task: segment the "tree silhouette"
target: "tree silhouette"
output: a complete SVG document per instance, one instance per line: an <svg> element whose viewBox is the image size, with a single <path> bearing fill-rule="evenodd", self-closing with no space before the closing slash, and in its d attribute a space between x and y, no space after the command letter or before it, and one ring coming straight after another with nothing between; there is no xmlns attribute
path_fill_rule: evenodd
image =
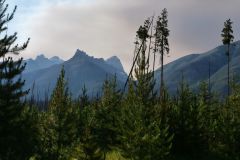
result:
<svg viewBox="0 0 240 160"><path fill-rule="evenodd" d="M168 28L168 18L167 20L168 13L166 7L162 12L160 16L158 16L158 19L156 23L156 28L155 39L156 37L155 44L156 48L155 51L160 53L161 65L161 76L160 93L160 98L162 99L164 92L164 79L163 66L164 56L165 54L169 54L169 45L168 40L169 32L170 32Z"/></svg>
<svg viewBox="0 0 240 160"><path fill-rule="evenodd" d="M227 45L227 53L226 53L228 60L228 97L230 94L230 47L231 41L232 43L234 38L233 33L232 27L233 21L232 23L231 19L228 19L228 21L227 19L225 23L224 21L224 29L223 27L222 33L221 35L223 39L222 40L223 44L226 45Z"/></svg>
<svg viewBox="0 0 240 160"><path fill-rule="evenodd" d="M12 57L9 56L9 54L17 55L23 50L27 47L29 40L21 46L15 43L17 39L17 32L11 35L7 35L8 26L7 25L13 18L17 7L16 6L11 14L7 14L8 5L5 4L5 0L0 0L0 60L1 58L0 65L0 159L23 159L22 154L23 156L23 148L18 144L19 139L18 138L21 127L20 118L23 108L24 104L21 102L21 98L26 95L29 91L23 91L22 88L25 82L21 79L20 75L25 68L25 64L22 64L22 58L16 61L14 61Z"/></svg>

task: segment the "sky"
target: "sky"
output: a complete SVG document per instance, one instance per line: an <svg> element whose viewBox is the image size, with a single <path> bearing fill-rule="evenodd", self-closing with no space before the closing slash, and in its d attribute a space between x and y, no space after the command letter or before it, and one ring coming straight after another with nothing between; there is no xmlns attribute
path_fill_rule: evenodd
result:
<svg viewBox="0 0 240 160"><path fill-rule="evenodd" d="M99 58L108 58L115 55L119 57L123 64L126 71L128 72L130 68L133 56L135 35L137 30L147 17L151 17L154 14L159 15L163 8L167 8L169 15L168 15L170 34L169 40L170 46L170 52L169 56L165 58L165 64L183 56L194 53L201 53L214 48L222 43L220 34L223 27L223 23L230 17L234 23L233 25L235 40L239 40L240 36L240 0L7 0L9 7L9 13L16 4L18 8L13 21L8 24L9 29L9 33L18 32L18 44L25 42L29 36L31 39L28 48L19 55L26 59L35 57L40 54L44 54L47 57L58 56L63 59L66 60L72 57L77 49L83 50L92 56Z"/></svg>

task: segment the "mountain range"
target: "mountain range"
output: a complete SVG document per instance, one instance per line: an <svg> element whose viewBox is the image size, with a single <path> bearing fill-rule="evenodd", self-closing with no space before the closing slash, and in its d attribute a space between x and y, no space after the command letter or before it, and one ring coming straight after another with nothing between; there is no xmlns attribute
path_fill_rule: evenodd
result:
<svg viewBox="0 0 240 160"><path fill-rule="evenodd" d="M41 55L37 57L35 61L26 61L28 69L30 65L34 66L34 70L29 71L29 69L23 73L22 77L26 80L25 85L25 89L32 89L32 93L37 97L41 99L45 97L50 95L52 91L55 86L57 78L63 66L66 73L66 78L68 85L70 91L73 97L76 98L80 95L84 86L85 85L90 96L94 96L101 92L103 82L108 78L112 78L116 75L119 87L123 86L124 83L127 78L127 74L124 71L121 63L119 59L115 56L105 60L101 58L95 58L88 55L85 52L78 49L72 58L66 61L63 61L58 58L54 58L58 61L52 61L52 59L48 59ZM44 64L43 66L39 67L38 63L39 64ZM41 60L46 62L48 63L41 63ZM36 62L36 65L33 63Z"/></svg>
<svg viewBox="0 0 240 160"><path fill-rule="evenodd" d="M64 61L58 57L56 56L53 57L49 59L47 58L46 58L43 54L39 55L34 59L28 59L23 62L27 64L25 69L24 72L25 73L36 71L40 69L42 69L50 67L54 65L63 63Z"/></svg>
<svg viewBox="0 0 240 160"><path fill-rule="evenodd" d="M121 88L124 84L127 78L127 76L118 57L114 56L106 60L99 58L95 58L90 56L85 52L78 49L72 58L66 61L64 61L57 57L54 57L49 59L42 55L38 56L35 60L30 59L25 61L27 64L26 69L21 77L26 80L25 89L33 88L32 93L39 98L43 98L50 95L55 85L61 69L64 66L69 89L73 97L78 97L81 93L82 89L85 85L90 96L96 96L96 94L101 93L102 85L106 78L111 78L116 74L118 86ZM165 84L169 92L173 94L176 93L180 81L182 81L182 76L192 89L196 90L202 81L210 81L210 87L212 91L220 93L223 95L227 93L227 58L226 54L227 50L227 46L221 45L207 52L198 54L191 54L178 59L165 65L164 68L164 78ZM231 62L231 75L240 75L240 41L237 41L230 46ZM159 88L161 71L159 67L155 72L156 88Z"/></svg>

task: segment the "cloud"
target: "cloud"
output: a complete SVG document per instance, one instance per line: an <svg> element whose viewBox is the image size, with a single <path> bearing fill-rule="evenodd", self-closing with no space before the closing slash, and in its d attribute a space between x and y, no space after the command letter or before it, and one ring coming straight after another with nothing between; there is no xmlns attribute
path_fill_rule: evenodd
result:
<svg viewBox="0 0 240 160"><path fill-rule="evenodd" d="M29 47L23 55L26 57L32 57L41 52L49 56L57 55L63 58L67 59L71 57L76 49L79 48L86 51L90 54L96 57L102 57L106 58L115 55L119 56L123 63L126 70L129 70L132 60L132 56L134 45L134 40L136 31L146 18L152 16L155 11L156 16L163 8L167 8L169 12L170 44L170 58L167 58L167 62L187 54L206 51L222 43L220 33L223 26L223 22L229 17L233 19L235 28L234 29L237 33L235 37L239 39L240 22L239 17L239 11L240 1L236 0L231 0L227 1L223 0L180 0L130 0L128 1L116 0L43 0L38 2L34 1L18 0L20 11L16 26L20 26L20 37L31 36L31 41ZM26 8L22 7L26 2L30 6Z"/></svg>

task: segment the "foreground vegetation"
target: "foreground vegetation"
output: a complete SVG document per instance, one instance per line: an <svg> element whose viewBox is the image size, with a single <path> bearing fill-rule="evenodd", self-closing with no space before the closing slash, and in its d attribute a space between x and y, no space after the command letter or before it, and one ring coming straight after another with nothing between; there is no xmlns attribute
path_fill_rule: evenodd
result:
<svg viewBox="0 0 240 160"><path fill-rule="evenodd" d="M154 159L229 159L240 159L239 147L240 137L240 86L235 85L234 90L230 97L225 101L218 101L216 96L209 97L207 84L203 82L200 86L197 93L192 92L184 81L179 84L178 93L172 98L165 93L164 99L160 104L158 99L153 92L147 80L140 88L140 82L136 85L132 80L126 94L121 98L121 92L117 91L116 79L106 80L101 98L89 100L84 89L82 94L77 101L73 101L67 91L66 84L64 80L64 70L62 70L56 87L46 110L39 110L38 107L28 103L22 104L22 109L21 114L16 117L14 121L10 121L13 125L5 126L6 135L3 135L3 130L1 130L1 136L7 144L1 143L1 159L46 159L79 159L92 160L139 159L143 160Z"/></svg>
<svg viewBox="0 0 240 160"><path fill-rule="evenodd" d="M29 91L21 91L24 83L18 75L25 69L21 59L14 62L12 58L4 58L9 53L18 53L27 47L28 41L22 46L13 46L17 35L5 36L0 40L0 57L4 59L0 63L0 160L72 160L76 159L85 160L163 160L167 159L178 160L206 160L210 159L235 160L240 160L240 85L233 82L231 94L224 99L218 98L209 88L209 84L202 82L199 86L198 91L192 92L184 78L179 83L178 91L173 97L168 94L162 79L159 93L156 88L154 74L154 65L151 71L149 60L153 50L155 62L155 54L160 52L162 63L164 54L169 52L168 44L167 13L165 8L157 20L154 35L148 31L153 29L153 18L147 19L137 32L135 59L127 82L123 91L118 89L116 77L110 77L104 82L101 96L90 99L87 94L87 89L83 88L82 93L77 100L71 98L65 79L64 66L59 76L57 83L49 101L42 106L33 99L29 100L23 100ZM5 17L4 1L0 0L1 14L0 32L6 31L6 23L13 19L13 14ZM152 50L152 42L154 36L155 42ZM232 42L225 39L226 44Z"/></svg>

